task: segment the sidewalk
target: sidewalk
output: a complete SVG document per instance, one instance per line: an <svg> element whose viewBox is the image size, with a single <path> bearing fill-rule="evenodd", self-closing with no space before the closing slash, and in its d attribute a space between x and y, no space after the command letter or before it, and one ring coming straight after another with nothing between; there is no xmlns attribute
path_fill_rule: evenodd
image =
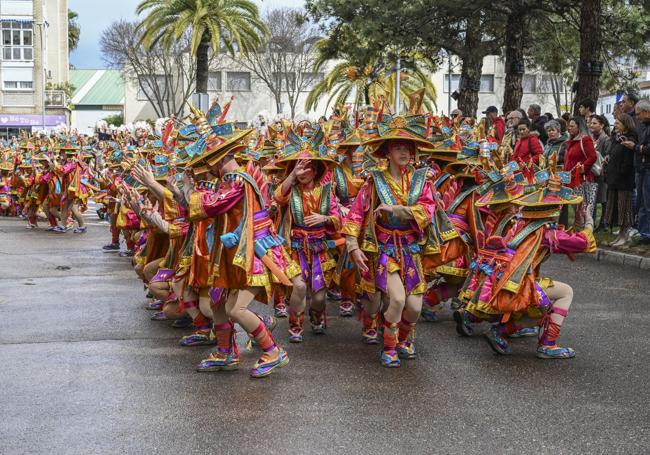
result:
<svg viewBox="0 0 650 455"><path fill-rule="evenodd" d="M606 246L606 242L610 242L616 238L614 234L607 232L596 233L596 238L599 246L595 254L596 261L603 261L616 264L620 264L646 270L650 270L650 245L637 244L633 242L629 245L624 247L614 247Z"/></svg>

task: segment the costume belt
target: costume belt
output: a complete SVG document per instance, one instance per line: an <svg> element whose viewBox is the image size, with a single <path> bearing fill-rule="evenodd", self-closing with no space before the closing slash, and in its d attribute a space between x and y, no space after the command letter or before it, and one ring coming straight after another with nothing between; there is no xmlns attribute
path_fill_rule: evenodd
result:
<svg viewBox="0 0 650 455"><path fill-rule="evenodd" d="M291 247L297 254L301 266L303 279L308 283L311 283L312 292L317 292L325 286L325 277L322 268L320 253L327 250L335 247L334 241L327 238L327 230L323 227L303 227L295 228L291 229Z"/></svg>
<svg viewBox="0 0 650 455"><path fill-rule="evenodd" d="M387 228L377 224L376 226L378 233L388 237L387 241L380 243L377 271L375 281L377 287L384 292L387 292L387 288L388 258L390 257L400 264L400 276L405 285L406 291L409 294L421 281L418 269L413 258L413 254L418 254L420 250L419 246L416 242L418 236L417 232L411 229Z"/></svg>

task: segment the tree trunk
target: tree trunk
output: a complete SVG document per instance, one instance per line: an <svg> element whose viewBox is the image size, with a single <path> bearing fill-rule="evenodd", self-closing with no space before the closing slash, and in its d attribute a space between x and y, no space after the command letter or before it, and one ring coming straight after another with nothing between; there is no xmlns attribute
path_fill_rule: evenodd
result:
<svg viewBox="0 0 650 455"><path fill-rule="evenodd" d="M561 109L561 90L563 85L565 85L562 76L554 74L549 75L549 79L551 86L552 94L556 110L557 117L561 117L562 114Z"/></svg>
<svg viewBox="0 0 650 455"><path fill-rule="evenodd" d="M465 41L465 45L466 55L459 55L462 59L461 80L459 90L460 95L457 101L458 108L463 112L463 116L470 117L475 117L478 105L478 94L480 87L480 82L482 71L483 58L481 42L481 24L479 15L474 15L468 19L467 30Z"/></svg>
<svg viewBox="0 0 650 455"><path fill-rule="evenodd" d="M197 50L196 61L196 93L208 93L209 61L210 39L209 33L205 33L202 38Z"/></svg>
<svg viewBox="0 0 650 455"><path fill-rule="evenodd" d="M574 113L578 115L578 103L585 98L589 98L596 102L599 96L599 82L602 71L602 63L599 58L600 54L602 37L601 24L601 20L602 0L583 0L581 8L580 47L580 59L578 67L578 87L575 105L574 106Z"/></svg>
<svg viewBox="0 0 650 455"><path fill-rule="evenodd" d="M506 31L507 29L505 48L505 64L506 74L504 92L504 99L502 108L504 115L520 107L523 94L523 88L522 83L524 72L524 48L526 36L525 29L525 16L516 11L508 16Z"/></svg>
<svg viewBox="0 0 650 455"><path fill-rule="evenodd" d="M281 91L279 92L272 90L272 93L275 101L276 107L276 114L281 114L282 112L282 108Z"/></svg>

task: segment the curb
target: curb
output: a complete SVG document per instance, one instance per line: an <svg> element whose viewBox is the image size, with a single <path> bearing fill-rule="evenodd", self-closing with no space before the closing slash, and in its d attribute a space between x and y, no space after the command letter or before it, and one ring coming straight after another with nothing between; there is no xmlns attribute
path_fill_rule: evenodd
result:
<svg viewBox="0 0 650 455"><path fill-rule="evenodd" d="M644 270L650 270L650 257L644 257L636 255L628 254L615 251L598 248L595 253L594 257L596 261L600 261L628 266Z"/></svg>

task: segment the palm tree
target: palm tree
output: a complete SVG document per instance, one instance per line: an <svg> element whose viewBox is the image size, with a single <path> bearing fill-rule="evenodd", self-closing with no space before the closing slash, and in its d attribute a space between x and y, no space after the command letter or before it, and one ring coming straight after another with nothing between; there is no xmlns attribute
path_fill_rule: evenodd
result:
<svg viewBox="0 0 650 455"><path fill-rule="evenodd" d="M196 92L207 93L210 49L217 53L223 49L232 56L238 53L245 55L255 51L262 43L268 29L260 18L257 6L250 0L143 0L136 9L137 14L147 13L139 27L143 31L142 42L148 49L160 42L167 50L188 30L190 34L190 53L196 60Z"/></svg>
<svg viewBox="0 0 650 455"><path fill-rule="evenodd" d="M70 53L77 48L80 38L80 28L76 20L78 17L78 13L69 9L68 10L68 49Z"/></svg>
<svg viewBox="0 0 650 455"><path fill-rule="evenodd" d="M362 68L357 66L348 60L344 60L333 67L323 80L316 84L307 97L305 107L307 111L314 109L322 97L329 96L326 107L326 111L330 104L337 105L352 101L356 109L365 104L370 104L371 99L377 100L383 98L392 102L395 95L396 72L382 62L376 60ZM422 88L425 88L424 106L428 111L432 111L436 101L436 92L430 77L425 70L416 65L402 69L400 76L400 98L406 100L409 94ZM317 62L316 67L320 68L324 62Z"/></svg>

